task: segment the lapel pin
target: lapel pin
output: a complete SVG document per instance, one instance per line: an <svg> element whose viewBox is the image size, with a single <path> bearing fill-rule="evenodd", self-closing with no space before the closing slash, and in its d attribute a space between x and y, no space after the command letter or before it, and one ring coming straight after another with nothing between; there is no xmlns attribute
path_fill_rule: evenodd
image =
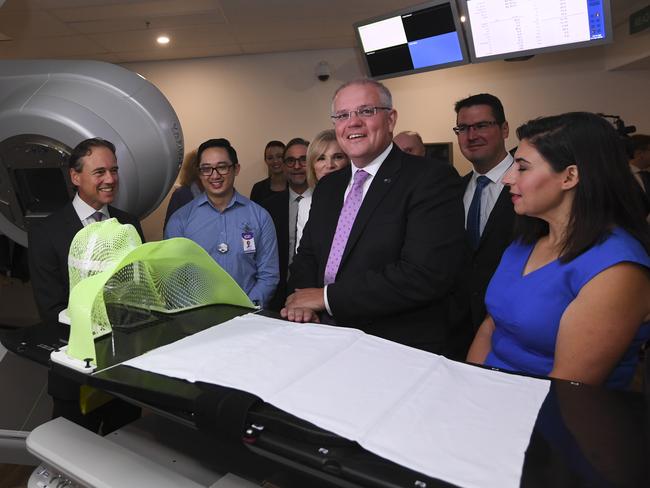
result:
<svg viewBox="0 0 650 488"><path fill-rule="evenodd" d="M384 183L391 183L392 179L391 181L391 178L386 178L382 181L384 181Z"/></svg>

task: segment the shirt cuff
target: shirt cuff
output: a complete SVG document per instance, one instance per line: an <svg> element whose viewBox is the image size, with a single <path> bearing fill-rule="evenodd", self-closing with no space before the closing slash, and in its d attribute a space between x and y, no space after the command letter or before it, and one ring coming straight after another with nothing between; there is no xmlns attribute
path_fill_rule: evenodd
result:
<svg viewBox="0 0 650 488"><path fill-rule="evenodd" d="M333 316L332 311L331 313L330 304L329 306L327 291L328 285L325 285L323 290L324 296L324 300L325 306L327 313L331 316Z"/></svg>

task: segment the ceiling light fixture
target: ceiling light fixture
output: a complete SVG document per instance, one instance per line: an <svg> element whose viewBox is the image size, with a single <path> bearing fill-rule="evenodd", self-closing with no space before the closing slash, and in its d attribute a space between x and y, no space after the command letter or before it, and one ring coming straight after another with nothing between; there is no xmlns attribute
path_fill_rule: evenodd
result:
<svg viewBox="0 0 650 488"><path fill-rule="evenodd" d="M165 35L162 35L157 38L157 40L158 44L165 45L169 43L170 42L170 38L169 37Z"/></svg>

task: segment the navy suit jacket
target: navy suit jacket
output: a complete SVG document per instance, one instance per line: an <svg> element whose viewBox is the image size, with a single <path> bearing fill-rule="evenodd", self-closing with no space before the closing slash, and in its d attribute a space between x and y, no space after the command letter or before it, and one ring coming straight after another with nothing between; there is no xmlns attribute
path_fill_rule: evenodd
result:
<svg viewBox="0 0 650 488"><path fill-rule="evenodd" d="M28 250L30 274L34 297L41 319L45 322L58 322L58 313L67 307L69 296L68 254L70 246L75 235L83 226L71 202L66 205L43 220L30 226L28 234ZM109 214L123 224L131 224L136 228L144 243L144 236L138 219L116 208L109 206L108 210Z"/></svg>
<svg viewBox="0 0 650 488"><path fill-rule="evenodd" d="M465 288L470 300L471 320L474 331L478 328L486 316L485 293L492 276L499 264L503 253L513 239L513 229L515 214L509 191L509 187L505 186L502 190L489 217L480 239L478 248L473 252L469 264L469 268L464 272L465 282ZM472 177L473 172L463 176L463 194Z"/></svg>
<svg viewBox="0 0 650 488"><path fill-rule="evenodd" d="M403 153L395 145L374 177L357 215L347 242L335 282L328 286L329 304L337 324L359 328L368 333L437 353L447 352L455 321L453 293L466 257L462 201L459 197L461 181L454 169L444 162L427 160ZM344 199L344 193L351 177L351 168L347 167L323 177L314 190L309 220L305 227L298 252L292 263L288 288L290 292L296 288L323 287L325 268Z"/></svg>

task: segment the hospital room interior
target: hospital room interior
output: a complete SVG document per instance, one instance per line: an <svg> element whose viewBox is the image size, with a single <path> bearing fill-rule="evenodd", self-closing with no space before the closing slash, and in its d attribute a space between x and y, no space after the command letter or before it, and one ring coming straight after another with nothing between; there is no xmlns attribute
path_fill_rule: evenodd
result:
<svg viewBox="0 0 650 488"><path fill-rule="evenodd" d="M606 207L607 236L629 235L637 254L608 264L601 276L581 284L571 305L586 313L585 300L595 297L597 312L621 275L649 290L648 226L650 215L650 125L650 1L644 0L71 0L0 0L0 392L0 488L91 487L329 487L650 486L650 318L648 293L616 293L627 343L610 326L605 341L618 344L610 369L595 377L571 365L598 333L553 351L569 361L544 370L509 368L493 358L522 326L518 317L502 327L500 317L523 298L495 288L513 286L502 259L529 244L533 250L517 278L525 278L535 255L554 235L556 213L535 207L567 200L629 208L620 223ZM521 242L506 239L481 292L480 319L459 333L445 329L448 350L417 321L429 314L436 328L443 300L461 304L445 318L470 321L470 296L464 287L474 269L469 257L481 244L466 241L483 171L466 139L481 136L498 147L505 190ZM34 270L58 229L37 233L65 205L78 211L77 256L70 247L69 302L55 320L46 319L39 298L43 285L33 284ZM119 190L101 205L85 221L73 200L80 172L69 157L83 140L95 140L79 160L110 152L119 169ZM621 205L601 195L580 160L563 160L559 171L550 155L578 149L559 138L582 137L565 119L599 127L586 154L612 149L621 167ZM266 224L274 239L276 285L260 300L228 267L234 254L246 262L267 249L262 229ZM348 247L328 279L332 257L318 253L337 239L363 167L371 174L355 211L369 222L346 231L367 254L362 258ZM323 176L306 174L300 190L294 189L292 170L317 168L310 152L327 129L347 164ZM223 217L252 207L235 229L235 241L212 236L213 250L202 244L206 229L189 230L202 205ZM97 263L89 250L110 229L117 237L106 246L127 246L114 261ZM274 170L266 161L271 142L280 141L283 172L280 191L273 188ZM176 209L172 194L189 185L182 166L208 189L193 194ZM372 215L366 206L379 185L402 191L376 204L387 215ZM393 136L417 133L424 157L411 155ZM93 427L63 413L72 401L83 417L98 415ZM520 230L537 216L547 223L542 237ZM305 191L312 208L299 232L301 198L288 200ZM528 336L513 348L541 363ZM273 195L255 202L252 188L267 180ZM218 207L222 181L229 182L229 207ZM134 216L142 228L124 224L114 208ZM488 118L462 118L477 107L487 108ZM278 224L273 208L283 194L286 202ZM60 386L73 387L73 401L57 396ZM491 334L491 350L482 354L482 332ZM532 169L541 159L546 170L536 181ZM564 290L540 284L529 293ZM570 265L561 254L576 242L561 246L557 263ZM219 153L227 160L208 163L205 155ZM381 172L398 160L401 173ZM573 206L568 226L578 228ZM490 224L477 215L480 233ZM360 141L346 131L356 124ZM625 369L625 387L614 382ZM632 166L645 153L646 167ZM280 233L291 226L285 247ZM491 100L506 113L502 121Z"/></svg>

